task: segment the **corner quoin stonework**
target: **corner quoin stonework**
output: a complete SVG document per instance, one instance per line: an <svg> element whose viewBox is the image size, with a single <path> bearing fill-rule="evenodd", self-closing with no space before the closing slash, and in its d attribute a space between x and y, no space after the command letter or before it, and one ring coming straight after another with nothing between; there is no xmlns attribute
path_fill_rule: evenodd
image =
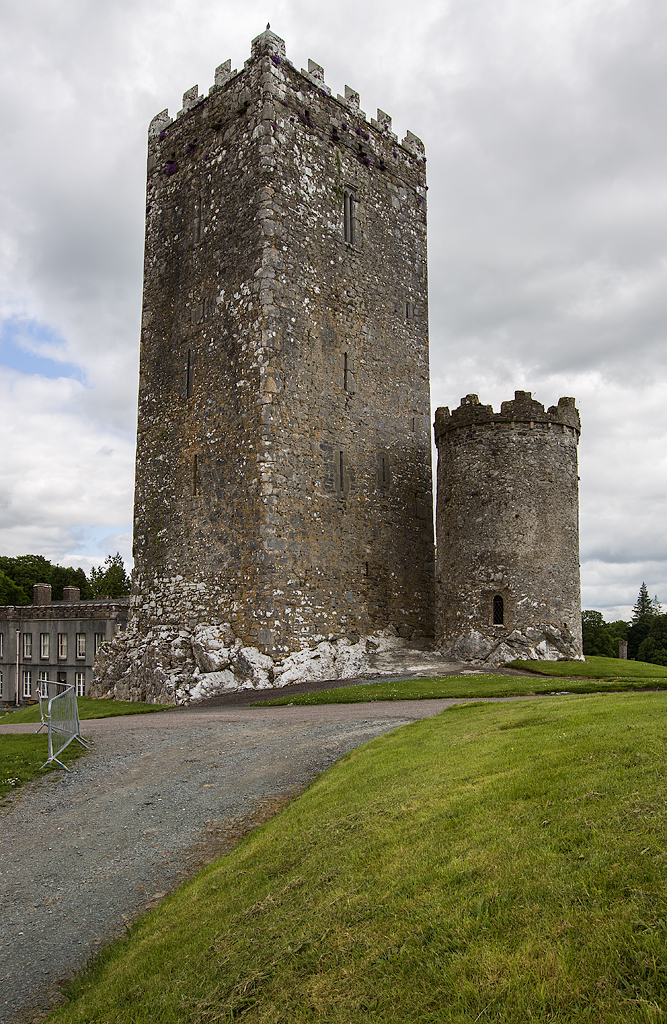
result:
<svg viewBox="0 0 667 1024"><path fill-rule="evenodd" d="M433 552L428 345L425 156L421 141L409 133L399 144L383 111L368 123L353 89L334 99L316 63L299 73L286 58L284 41L268 30L253 40L251 55L240 74L221 64L207 97L189 89L176 121L162 111L149 127L147 205L135 500L132 630L141 633L164 623L192 630L197 624L229 622L242 640L273 656L300 649L317 637L363 635L391 624L405 637L433 632Z"/></svg>
<svg viewBox="0 0 667 1024"><path fill-rule="evenodd" d="M465 397L458 409L438 408L435 417L435 434L438 451L437 506L436 635L439 642L461 658L501 660L521 656L526 648L536 650L535 657L582 657L579 554L577 448L581 426L574 399L565 397L547 410L527 392L517 391L514 400L503 402L499 414L472 394Z"/></svg>

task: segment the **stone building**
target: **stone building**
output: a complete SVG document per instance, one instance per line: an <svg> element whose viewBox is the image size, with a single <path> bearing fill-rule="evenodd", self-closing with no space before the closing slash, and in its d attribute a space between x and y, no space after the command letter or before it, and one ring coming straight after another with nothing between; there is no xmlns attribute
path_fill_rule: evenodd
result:
<svg viewBox="0 0 667 1024"><path fill-rule="evenodd" d="M228 621L243 640L273 657L297 649L317 636L365 634L391 623L405 636L433 630L433 552L428 345L425 157L422 143L410 133L399 143L386 113L368 121L353 90L332 97L317 63L299 71L286 59L284 42L269 29L252 41L251 56L240 73L222 64L207 97L190 88L175 121L164 110L150 125L135 505L133 623L138 631L167 623L192 629L196 623Z"/></svg>
<svg viewBox="0 0 667 1024"><path fill-rule="evenodd" d="M476 395L467 395L458 409L438 408L435 417L435 434L438 451L437 507L436 627L438 642L450 651L455 660L507 661L519 657L581 658L582 654L579 555L577 448L581 423L573 398L564 398L547 410L527 392L516 391L514 400L503 402L499 414L489 405L481 405Z"/></svg>
<svg viewBox="0 0 667 1024"><path fill-rule="evenodd" d="M111 640L117 631L125 628L129 609L129 598L80 601L78 587L64 587L62 601L51 602L51 585L38 584L33 587L33 606L0 606L0 703L17 703L17 678L19 703L36 697L40 682L47 680L75 684L78 696L86 695L90 689L94 659L103 643Z"/></svg>
<svg viewBox="0 0 667 1024"><path fill-rule="evenodd" d="M387 113L367 120L354 89L333 97L318 63L298 71L286 57L284 41L268 29L252 41L251 56L240 73L222 64L206 97L188 89L175 121L163 110L149 126L144 280L136 470L133 591L128 629L102 648L92 692L134 699L187 701L222 689L360 674L367 654L389 644L433 635L435 599L428 346L425 147L410 131L400 143ZM458 640L484 657L513 657L509 636L519 626L533 629L520 652L549 657L576 648L574 561L576 541L576 410L566 398L549 412L519 394L499 415L468 400L459 411L439 410L436 425L441 471L438 637L446 645ZM524 564L528 523L553 566L561 553L565 561L556 575ZM551 534L536 499L555 499ZM504 503L526 503L526 518L508 520ZM480 510L488 504L504 517L481 527ZM519 482L509 470L515 454L529 477ZM469 502L465 473L481 480ZM503 602L502 628L488 617Z"/></svg>

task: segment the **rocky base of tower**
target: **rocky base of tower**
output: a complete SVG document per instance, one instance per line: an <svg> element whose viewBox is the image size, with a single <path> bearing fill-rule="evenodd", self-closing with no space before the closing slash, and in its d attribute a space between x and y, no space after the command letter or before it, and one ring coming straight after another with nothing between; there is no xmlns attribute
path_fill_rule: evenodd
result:
<svg viewBox="0 0 667 1024"><path fill-rule="evenodd" d="M367 637L315 638L310 646L276 661L253 647L246 647L227 622L218 625L200 624L192 630L170 627L157 627L142 633L130 627L103 645L96 659L89 696L96 698L112 698L161 704L188 704L224 693L247 689L262 689L321 679L345 679L369 674L369 660L373 655L405 646L406 642L392 625Z"/></svg>
<svg viewBox="0 0 667 1024"><path fill-rule="evenodd" d="M561 628L548 624L538 624L534 626L508 631L498 627L468 631L450 644L445 641L442 646L443 656L455 662L472 662L477 664L500 665L516 660L583 661L584 657L577 640L567 628Z"/></svg>

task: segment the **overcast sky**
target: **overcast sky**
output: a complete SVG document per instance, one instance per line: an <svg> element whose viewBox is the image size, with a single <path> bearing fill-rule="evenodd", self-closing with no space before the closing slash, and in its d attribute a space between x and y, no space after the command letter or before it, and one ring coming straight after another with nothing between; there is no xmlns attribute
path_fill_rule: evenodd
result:
<svg viewBox="0 0 667 1024"><path fill-rule="evenodd" d="M456 406L469 391L495 406L521 388L549 406L562 395L575 395L584 426L580 445L582 604L611 618L628 615L642 581L667 604L667 159L664 106L667 93L667 6L663 0L415 0L408 3L338 0L331 5L295 0L264 3L223 0L0 0L0 403L0 554L40 553L54 561L88 568L119 548L130 565L131 526L144 211L146 130L151 117L166 106L175 116L183 92L195 83L207 93L216 66L228 58L240 69L266 20L286 40L288 56L298 68L317 60L334 94L355 87L369 117L379 106L392 115L400 138L408 128L426 143L429 176L430 318L433 405Z"/></svg>

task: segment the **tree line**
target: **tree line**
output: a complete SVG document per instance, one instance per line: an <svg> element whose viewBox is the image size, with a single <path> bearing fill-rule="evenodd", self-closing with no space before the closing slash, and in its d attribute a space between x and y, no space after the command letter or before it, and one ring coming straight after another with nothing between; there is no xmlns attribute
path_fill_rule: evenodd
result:
<svg viewBox="0 0 667 1024"><path fill-rule="evenodd" d="M663 614L657 597L651 598L646 585L643 581L633 611L630 623L620 620L609 623L605 622L601 613L593 610L587 610L582 613L583 655L614 657L619 657L618 640L626 640L628 644L628 658L640 661L667 666L667 614Z"/></svg>
<svg viewBox="0 0 667 1024"><path fill-rule="evenodd" d="M130 581L125 571L122 555L118 552L107 557L102 567L91 569L87 577L83 568L65 567L57 565L40 555L0 556L0 605L31 605L33 600L33 585L39 583L51 584L53 600L63 600L63 587L79 587L81 600L91 600L101 598L114 598L128 595L130 591Z"/></svg>

